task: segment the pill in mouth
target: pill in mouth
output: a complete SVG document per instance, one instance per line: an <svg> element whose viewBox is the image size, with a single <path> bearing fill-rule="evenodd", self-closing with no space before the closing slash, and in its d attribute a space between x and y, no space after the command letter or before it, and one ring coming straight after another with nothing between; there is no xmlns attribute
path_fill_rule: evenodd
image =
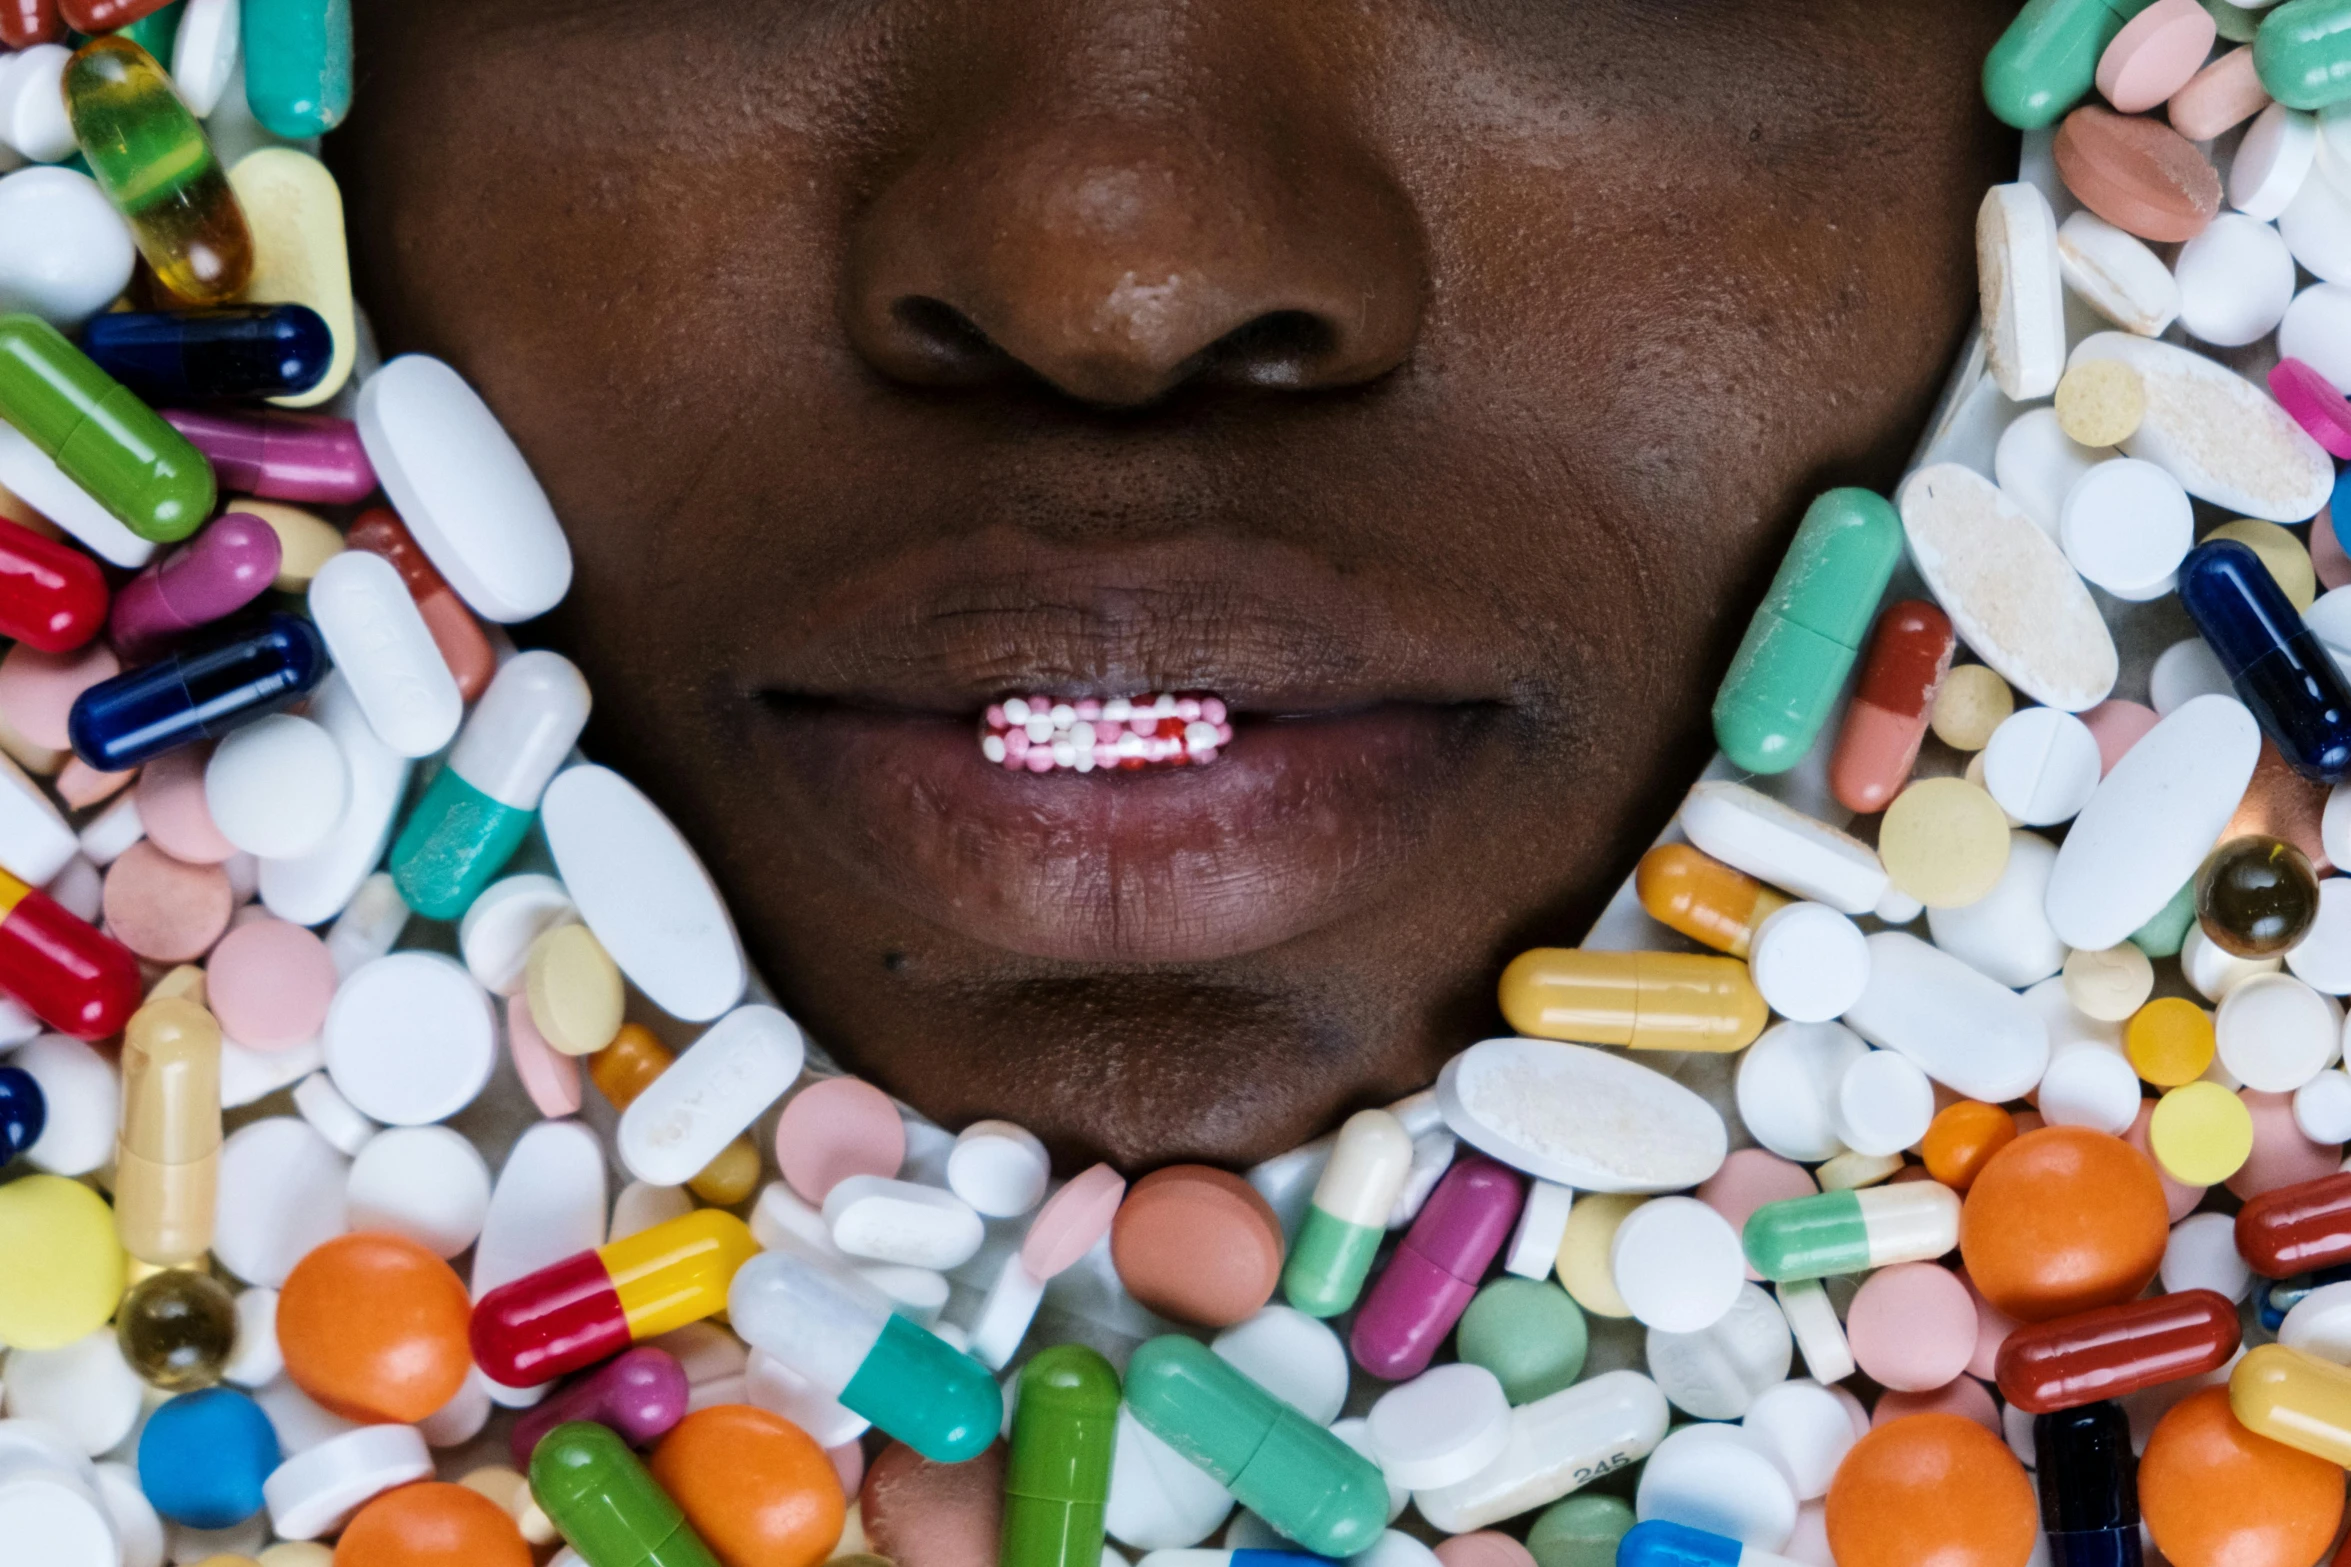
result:
<svg viewBox="0 0 2351 1567"><path fill-rule="evenodd" d="M1056 771L1134 770L1206 764L1215 760L1234 737L1226 702L1211 693L1193 691L1104 698L1066 698L1043 695L1009 696L986 707L980 726L980 746L985 760L1009 770L1043 774Z"/></svg>

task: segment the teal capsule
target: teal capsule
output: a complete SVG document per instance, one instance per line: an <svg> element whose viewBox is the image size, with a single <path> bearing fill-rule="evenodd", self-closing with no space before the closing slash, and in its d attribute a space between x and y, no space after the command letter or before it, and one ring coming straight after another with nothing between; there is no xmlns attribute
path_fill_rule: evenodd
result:
<svg viewBox="0 0 2351 1567"><path fill-rule="evenodd" d="M679 1507L612 1428L582 1420L554 1427L532 1450L529 1476L531 1495L578 1555L592 1567L721 1567Z"/></svg>
<svg viewBox="0 0 2351 1567"><path fill-rule="evenodd" d="M1413 1139L1395 1115L1382 1109L1357 1112L1340 1130L1284 1269L1283 1284L1289 1305L1313 1317L1328 1318L1342 1314L1356 1303L1385 1234L1387 1220L1411 1172Z"/></svg>
<svg viewBox="0 0 2351 1567"><path fill-rule="evenodd" d="M1283 1536L1316 1553L1341 1559L1369 1549L1384 1530L1387 1517L1387 1485L1379 1469L1329 1432L1278 1399L1193 1339L1169 1334L1143 1343L1129 1363L1126 1386L1127 1405L1140 1423L1221 1484Z"/></svg>
<svg viewBox="0 0 2351 1567"><path fill-rule="evenodd" d="M1810 506L1766 595L1755 613L1714 702L1713 721L1719 745L1734 764L1756 774L1783 773L1802 760L1829 719L1904 547L1901 520L1889 501L1865 489L1829 490Z"/></svg>
<svg viewBox="0 0 2351 1567"><path fill-rule="evenodd" d="M2268 13L2253 41L2255 67L2263 88L2277 101L2295 109L2314 111L2351 97L2351 0L2289 0Z"/></svg>
<svg viewBox="0 0 2351 1567"><path fill-rule="evenodd" d="M1118 1375L1098 1352L1077 1344L1063 1344L1042 1350L1021 1370L1006 1467L1000 1567L1101 1567L1120 1394Z"/></svg>
<svg viewBox="0 0 2351 1567"><path fill-rule="evenodd" d="M144 48L164 70L169 71L173 65L178 27L185 7L185 0L172 0L169 4L116 31L116 36L124 37Z"/></svg>
<svg viewBox="0 0 2351 1567"><path fill-rule="evenodd" d="M2092 91L2099 59L2125 23L2154 0L2029 0L1987 56L1982 75L1983 96L1996 117L2018 129L2035 129L2053 124Z"/></svg>
<svg viewBox="0 0 2351 1567"><path fill-rule="evenodd" d="M353 39L350 0L242 0L242 37L248 105L256 120L274 134L293 141L334 130L349 112L353 94Z"/></svg>

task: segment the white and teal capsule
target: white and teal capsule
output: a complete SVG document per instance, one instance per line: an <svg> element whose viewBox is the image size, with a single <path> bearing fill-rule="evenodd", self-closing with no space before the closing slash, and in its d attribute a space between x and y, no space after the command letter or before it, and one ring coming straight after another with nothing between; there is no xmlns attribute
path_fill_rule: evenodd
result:
<svg viewBox="0 0 2351 1567"><path fill-rule="evenodd" d="M1414 1141L1396 1115L1374 1108L1356 1113L1340 1129L1282 1276L1288 1303L1308 1316L1327 1318L1343 1314L1356 1303L1386 1231L1387 1220L1412 1170Z"/></svg>
<svg viewBox="0 0 2351 1567"><path fill-rule="evenodd" d="M1748 1261L1766 1280L1784 1282L1858 1273L1895 1264L1939 1258L1958 1245L1961 1205L1959 1195L1935 1181L1917 1181L1789 1199L1763 1205L1746 1221L1742 1238Z"/></svg>
<svg viewBox="0 0 2351 1567"><path fill-rule="evenodd" d="M1178 1548L1151 1551L1142 1557L1138 1567L1336 1567L1336 1559L1301 1551L1255 1548L1231 1549Z"/></svg>
<svg viewBox="0 0 2351 1567"><path fill-rule="evenodd" d="M1615 1559L1616 1567L1800 1567L1792 1559L1710 1532L1654 1518L1637 1524L1619 1540Z"/></svg>

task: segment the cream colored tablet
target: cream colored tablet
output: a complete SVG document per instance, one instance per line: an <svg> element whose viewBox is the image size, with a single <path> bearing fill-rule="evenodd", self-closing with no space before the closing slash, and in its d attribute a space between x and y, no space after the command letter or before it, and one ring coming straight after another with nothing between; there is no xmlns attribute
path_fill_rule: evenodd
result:
<svg viewBox="0 0 2351 1567"><path fill-rule="evenodd" d="M2098 333L2073 350L2071 364L2114 358L2138 370L2145 384L2148 408L2138 429L2122 447L2129 456L2152 462L2170 472L2192 496L2245 515L2279 523L2306 522L2326 504L2334 484L2334 464L2324 449L2260 388L2221 364L2185 348L2120 333Z"/></svg>
<svg viewBox="0 0 2351 1567"><path fill-rule="evenodd" d="M293 303L311 308L327 323L334 349L324 378L304 392L271 400L276 406L310 408L332 399L349 380L355 360L357 337L341 193L332 175L318 159L292 147L267 147L244 156L229 171L228 179L244 211L253 240L254 271L242 297L247 303Z"/></svg>
<svg viewBox="0 0 2351 1567"><path fill-rule="evenodd" d="M1992 187L1978 209L1976 236L1980 296L1988 369L1999 389L2012 400L2025 401L2045 396L2057 388L2064 365L2065 331L2055 217L2046 197L2032 184L2020 182Z"/></svg>

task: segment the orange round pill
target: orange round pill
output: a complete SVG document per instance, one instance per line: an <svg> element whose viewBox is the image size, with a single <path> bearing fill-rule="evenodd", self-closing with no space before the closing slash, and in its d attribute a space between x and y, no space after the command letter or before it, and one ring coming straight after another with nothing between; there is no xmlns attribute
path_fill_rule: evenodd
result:
<svg viewBox="0 0 2351 1567"><path fill-rule="evenodd" d="M2138 1481L2142 1516L2164 1557L2176 1567L2309 1567L2331 1542L2343 1512L2344 1471L2333 1463L2247 1430L2231 1413L2227 1387L2213 1387L2193 1393L2169 1410L2154 1428L2139 1464Z"/></svg>
<svg viewBox="0 0 2351 1567"><path fill-rule="evenodd" d="M2013 1116L2001 1107L1974 1101L1959 1101L1936 1113L1919 1148L1929 1177L1964 1194L1992 1156L2015 1139L2019 1133Z"/></svg>
<svg viewBox="0 0 2351 1567"><path fill-rule="evenodd" d="M1225 1327L1249 1318L1266 1304L1280 1278L1284 1247L1280 1223L1265 1200L1242 1178L1209 1166L1181 1165L1162 1168L1134 1184L1118 1211L1111 1230L1112 1261L1123 1285L1137 1301L1166 1317L1206 1327Z"/></svg>
<svg viewBox="0 0 2351 1567"><path fill-rule="evenodd" d="M485 1496L460 1484L425 1482L403 1486L373 1498L359 1511L336 1543L334 1567L530 1567L535 1557L512 1517Z"/></svg>
<svg viewBox="0 0 2351 1567"><path fill-rule="evenodd" d="M1826 1500L1826 1525L1831 1552L1840 1567L2024 1567L2032 1553L2040 1522L2033 1484L2000 1438L1972 1419L1950 1413L1923 1413L1899 1418L1874 1429L1851 1448L1835 1472Z"/></svg>
<svg viewBox="0 0 2351 1567"><path fill-rule="evenodd" d="M2018 1137L1987 1160L1964 1198L1959 1242L1967 1272L1986 1299L2010 1317L2028 1324L2133 1298L2155 1277L2168 1237L2166 1197L2153 1163L2119 1138L2071 1126L2043 1128Z"/></svg>
<svg viewBox="0 0 2351 1567"><path fill-rule="evenodd" d="M811 1567L829 1557L844 1528L846 1504L834 1465L821 1447L796 1424L750 1405L725 1404L690 1413L663 1438L651 1457L650 1468L724 1567Z"/></svg>
<svg viewBox="0 0 2351 1567"><path fill-rule="evenodd" d="M433 1414L457 1394L472 1364L467 1332L471 1309L467 1290L449 1265L427 1248L403 1237L373 1231L339 1236L313 1249L297 1264L281 1290L275 1325L287 1373L300 1389L334 1414L365 1423L413 1423Z"/></svg>

